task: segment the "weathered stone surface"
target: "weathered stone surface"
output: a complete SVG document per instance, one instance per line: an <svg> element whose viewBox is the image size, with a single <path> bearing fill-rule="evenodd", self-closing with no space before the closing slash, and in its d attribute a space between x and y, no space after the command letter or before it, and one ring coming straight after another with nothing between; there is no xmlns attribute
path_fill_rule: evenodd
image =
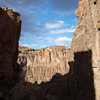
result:
<svg viewBox="0 0 100 100"><path fill-rule="evenodd" d="M39 83L43 82L48 81L51 79L54 74L59 73L63 75L64 75L64 74L69 72L68 61L69 57L70 59L69 53L70 55L70 49L66 47L62 46L52 46L54 47L50 47L38 50L33 50L26 47L19 47L19 53L18 62L20 66L21 70L21 79L23 79L25 81L31 82L33 83L37 81Z"/></svg>
<svg viewBox="0 0 100 100"><path fill-rule="evenodd" d="M76 13L76 15L79 19L84 13L84 12L88 5L88 0L80 0L79 3L78 8L75 13Z"/></svg>
<svg viewBox="0 0 100 100"><path fill-rule="evenodd" d="M79 7L76 12L76 15L79 19L75 32L74 32L71 46L70 51L68 55L71 56L66 60L68 60L67 63L69 62L70 67L69 68L70 73L59 78L55 79L53 80L55 81L50 80L50 82L42 83L43 84L42 87L46 89L47 92L46 97L47 100L69 100L99 100L100 98L100 89L99 85L100 81L100 0L80 0L79 5Z"/></svg>
<svg viewBox="0 0 100 100"><path fill-rule="evenodd" d="M79 4L79 8L77 9L76 14L79 18L78 24L77 24L72 41L71 48L70 47L73 56L74 53L74 63L75 61L74 65L76 73L76 76L77 86L79 86L77 90L77 100L95 100L99 100L100 98L100 90L99 86L100 80L100 28L99 30L100 24L100 0L80 0ZM94 98L93 96L94 94Z"/></svg>
<svg viewBox="0 0 100 100"><path fill-rule="evenodd" d="M38 81L38 83L43 82L39 85L36 83L33 84L29 83L20 83L15 86L9 93L11 93L5 98L4 94L0 89L0 99L2 98L9 100L45 100L99 100L100 98L100 0L80 0L79 4L79 8L77 9L76 14L79 19L79 21L76 27L76 29L74 33L70 50L68 48L65 50L61 48L57 47L48 48L36 51L36 50L29 49L25 48L20 48L19 60L18 61L20 65L21 71L21 79L25 80L26 81L33 82ZM10 75L5 71L2 73L6 76L13 76L13 74ZM3 14L4 10L0 9L0 14ZM5 84L6 79L3 79L2 84ZM5 54L3 55L7 54L3 51L7 50L2 48L1 49ZM2 78L0 75L0 83L1 85L1 80ZM8 58L4 56L6 61ZM4 41L3 40L0 36L0 40ZM12 74L12 69L11 69L9 72L11 71ZM5 45L4 43L4 47L6 47ZM1 52L2 58L3 56ZM5 67L6 69L9 67ZM3 35L2 33L1 36ZM60 73L62 74L57 74ZM44 82L47 81L49 82Z"/></svg>
<svg viewBox="0 0 100 100"><path fill-rule="evenodd" d="M16 80L18 71L17 69L18 65L17 63L18 53L18 42L20 34L21 24L20 15L17 13L7 8L0 8L0 77L2 77L3 79L3 77L10 81L12 80Z"/></svg>

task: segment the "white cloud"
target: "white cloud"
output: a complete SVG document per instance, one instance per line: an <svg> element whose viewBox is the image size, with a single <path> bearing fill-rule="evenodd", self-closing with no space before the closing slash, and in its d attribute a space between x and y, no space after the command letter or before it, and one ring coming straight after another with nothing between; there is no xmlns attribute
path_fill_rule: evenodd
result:
<svg viewBox="0 0 100 100"><path fill-rule="evenodd" d="M55 40L56 45L66 45L70 43L72 39L67 37L60 37Z"/></svg>
<svg viewBox="0 0 100 100"><path fill-rule="evenodd" d="M64 21L57 21L53 22L47 23L43 26L48 29L59 28L63 26L64 25Z"/></svg>
<svg viewBox="0 0 100 100"><path fill-rule="evenodd" d="M20 44L20 46L25 46L30 48L34 48L38 45L36 44Z"/></svg>
<svg viewBox="0 0 100 100"><path fill-rule="evenodd" d="M42 33L40 31L42 30L40 29L41 27L37 19L38 17L37 13L34 11L30 10L31 6L33 8L37 8L41 6L43 2L42 0L0 0L0 6L3 7L7 7L13 9L15 11L19 12L21 15L22 25L22 29L21 30L22 34L25 33L23 34L28 33L35 34Z"/></svg>
<svg viewBox="0 0 100 100"><path fill-rule="evenodd" d="M75 29L75 26L73 25L72 24L71 29Z"/></svg>
<svg viewBox="0 0 100 100"><path fill-rule="evenodd" d="M47 33L52 34L57 34L68 33L72 33L76 30L74 29L60 29L58 30L51 30Z"/></svg>
<svg viewBox="0 0 100 100"><path fill-rule="evenodd" d="M48 46L44 44L39 47L43 48L46 48Z"/></svg>
<svg viewBox="0 0 100 100"><path fill-rule="evenodd" d="M32 47L36 47L38 45L36 44L31 44L28 46Z"/></svg>

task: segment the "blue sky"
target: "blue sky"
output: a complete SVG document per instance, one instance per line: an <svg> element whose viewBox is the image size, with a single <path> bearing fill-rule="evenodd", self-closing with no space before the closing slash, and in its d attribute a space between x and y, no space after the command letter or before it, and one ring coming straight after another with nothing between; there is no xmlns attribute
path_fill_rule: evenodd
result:
<svg viewBox="0 0 100 100"><path fill-rule="evenodd" d="M0 0L0 6L3 7L7 7L12 9L20 13L21 14L22 22L22 26L21 35L19 43L22 46L28 46L28 47L36 49L43 48L50 46L57 45L64 45L69 47L71 42L73 32L74 32L77 21L75 14L74 14L78 4L78 0L15 0Z"/></svg>

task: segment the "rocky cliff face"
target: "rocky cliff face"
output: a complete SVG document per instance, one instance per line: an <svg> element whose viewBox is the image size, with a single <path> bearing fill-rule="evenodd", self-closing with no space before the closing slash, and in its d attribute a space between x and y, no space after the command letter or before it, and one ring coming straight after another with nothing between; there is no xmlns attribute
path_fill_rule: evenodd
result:
<svg viewBox="0 0 100 100"><path fill-rule="evenodd" d="M100 98L100 90L99 86L100 80L100 0L80 0L79 3L79 7L76 11L76 16L78 16L79 20L74 33L72 41L71 48L72 56L74 53L74 65L76 78L75 79L77 83L77 100L95 100L99 100ZM81 98L82 96L83 98L83 99ZM94 98L93 96L94 94Z"/></svg>
<svg viewBox="0 0 100 100"><path fill-rule="evenodd" d="M18 42L20 34L21 24L20 15L17 13L7 8L0 8L0 78L7 78L5 79L12 81L10 80L15 80L17 79L18 67L17 61L18 55Z"/></svg>
<svg viewBox="0 0 100 100"><path fill-rule="evenodd" d="M48 48L36 51L36 50L29 49L25 48L20 48L19 60L17 61L19 62L22 74L21 75L21 79L23 79L26 81L32 82L37 81L40 83L42 81L49 81L47 82L43 82L39 85L36 83L33 84L24 82L17 84L9 93L8 98L4 98L7 96L3 96L1 90L0 91L0 99L9 100L99 100L100 98L100 85L99 87L100 81L100 0L80 0L79 3L79 7L76 12L76 14L79 19L75 32L74 32L71 46L70 50L68 49L60 48L56 47ZM12 74L9 75L6 69L11 68L9 67L5 66L0 62L4 67L6 71L2 70L4 71L1 70L3 74L1 75L9 76L9 77L14 75ZM8 58L6 57L12 58L9 56L5 57L7 53L3 51L8 50L9 49L5 49L1 48L2 52L6 53L2 55L7 63L9 62ZM1 47L6 47L4 43L2 38L0 36L0 43L5 46ZM52 76L55 72L56 69L57 73L53 77ZM1 15L2 13L2 8L0 11ZM8 70L12 73L14 71L10 70ZM61 64L64 65L61 69ZM51 65L53 68L54 70L52 70ZM58 74L58 72L61 73L62 74ZM63 76L64 73L68 73L64 75ZM0 35L3 37L3 34ZM34 77L34 80L31 78ZM41 75L43 76L39 76L39 74ZM0 77L1 81L2 77Z"/></svg>
<svg viewBox="0 0 100 100"><path fill-rule="evenodd" d="M54 74L59 73L62 75L64 75L64 74L69 72L68 61L70 57L69 55L70 53L70 49L66 47L62 46L52 46L54 47L50 47L38 50L33 50L26 47L19 47L19 53L18 62L20 66L21 70L21 79L23 79L25 81L33 83L37 81L39 83L43 82L48 81L51 79Z"/></svg>

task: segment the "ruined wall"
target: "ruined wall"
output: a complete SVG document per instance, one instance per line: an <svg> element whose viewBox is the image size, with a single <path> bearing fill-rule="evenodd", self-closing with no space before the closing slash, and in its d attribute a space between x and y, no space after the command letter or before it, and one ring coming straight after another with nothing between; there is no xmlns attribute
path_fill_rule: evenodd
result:
<svg viewBox="0 0 100 100"><path fill-rule="evenodd" d="M7 8L0 8L0 77L4 77L9 80L15 80L17 79L18 69L17 59L18 57L18 44L20 33L21 26L21 22L19 13L17 13Z"/></svg>
<svg viewBox="0 0 100 100"><path fill-rule="evenodd" d="M21 71L26 72L27 73L24 73L25 77L24 77L26 81L33 82L32 78L35 74L36 76L36 80L35 81L39 79L40 80L39 74L42 76L47 76L40 78L44 81L50 77L47 72L49 72L49 74L54 72L50 66L52 66L59 63L59 69L57 65L57 72L61 72L61 74L55 74L49 82L43 82L39 85L36 83L32 84L30 83L22 83L18 84L10 91L10 95L8 96L9 100L62 100L99 100L100 98L100 0L80 0L79 3L79 7L76 12L76 15L79 19L75 32L74 31L71 47L69 51L68 49L65 55L65 51L61 49L53 49L49 48L33 52L34 50L29 49L25 48L25 50L20 50L19 59L18 61L21 66ZM12 11L9 12L9 10L4 10L0 9L0 23L2 23L0 33L1 37L0 38L0 65L1 63L0 71L1 75L3 75L11 78L14 77L14 72L17 72L13 70L17 68L14 66L18 64L16 62L17 56L17 51L18 41L16 42L18 39L19 34L16 34L19 32L20 28L16 27L15 25L21 26L17 23L19 22L20 24L20 18L18 17L13 17ZM62 75L60 75L64 73L63 68L65 69L65 62L68 62L67 63L66 67L69 63L70 70L69 68L69 73ZM64 67L60 68L61 65L60 66L61 63ZM49 65L49 68L46 69L47 65ZM18 19L14 21L13 18L14 18ZM5 96L1 98L5 98L7 96ZM5 19L6 21L8 23L5 23ZM66 61L63 60L66 58ZM45 66L45 69L42 68ZM12 14L12 16L10 15L9 14ZM18 32L15 34L13 33ZM53 64L50 63L53 62ZM10 33L10 38L9 36Z"/></svg>
<svg viewBox="0 0 100 100"><path fill-rule="evenodd" d="M74 64L75 69L77 86L79 86L77 90L78 92L77 97L78 95L78 100L83 96L83 99L80 100L95 100L99 100L100 96L100 90L99 86L100 80L100 0L80 0L79 3L79 7L76 11L76 16L78 16L79 20L77 24L76 29L74 33L71 46L71 50L72 54L74 57L71 59L73 59L75 63ZM93 90L89 89L91 88L95 88ZM93 97L90 95L94 95L94 99ZM93 92L94 90L94 94ZM90 98L92 97L92 99Z"/></svg>

